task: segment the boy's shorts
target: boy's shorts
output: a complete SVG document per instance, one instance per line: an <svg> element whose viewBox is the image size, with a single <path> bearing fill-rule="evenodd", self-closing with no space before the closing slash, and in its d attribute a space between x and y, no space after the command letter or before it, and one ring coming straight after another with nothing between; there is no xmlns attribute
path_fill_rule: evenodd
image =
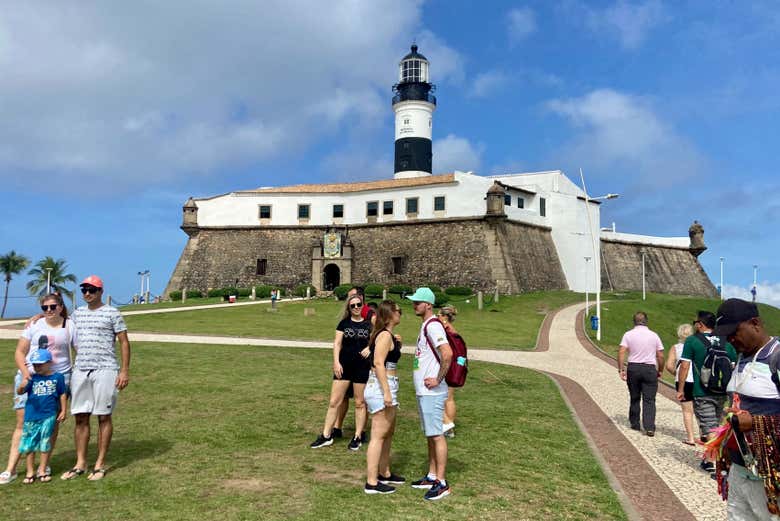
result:
<svg viewBox="0 0 780 521"><path fill-rule="evenodd" d="M52 449L51 439L56 425L56 415L54 415L40 420L24 421L22 436L19 447L20 454L25 454L33 452L50 452Z"/></svg>
<svg viewBox="0 0 780 521"><path fill-rule="evenodd" d="M119 371L112 369L80 370L74 368L71 381L71 414L111 415L115 409L117 397L116 379Z"/></svg>
<svg viewBox="0 0 780 521"><path fill-rule="evenodd" d="M427 437L439 436L443 434L443 419L444 407L447 397L447 393L434 395L418 395L417 397L422 429Z"/></svg>
<svg viewBox="0 0 780 521"><path fill-rule="evenodd" d="M22 382L22 374L18 370L14 378L13 395L13 409L16 410L25 409L27 398L27 394L17 394L16 391ZM62 373L65 381L66 389L66 394L70 396L70 390L71 372L66 373Z"/></svg>

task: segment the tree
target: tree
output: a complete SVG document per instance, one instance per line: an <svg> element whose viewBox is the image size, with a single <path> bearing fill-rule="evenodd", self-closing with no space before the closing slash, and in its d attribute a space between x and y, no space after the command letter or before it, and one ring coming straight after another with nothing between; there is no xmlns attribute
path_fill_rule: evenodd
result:
<svg viewBox="0 0 780 521"><path fill-rule="evenodd" d="M30 262L28 258L22 255L18 255L13 249L7 254L0 257L0 270L2 270L6 284L2 312L0 312L0 318L4 317L6 309L9 286L13 276L22 272L28 266Z"/></svg>
<svg viewBox="0 0 780 521"><path fill-rule="evenodd" d="M47 293L47 283L50 284L51 291L58 291L65 297L71 298L74 293L63 286L67 283L76 283L77 279L74 274L66 273L67 267L67 262L63 259L56 259L48 256L37 262L34 267L27 273L34 278L26 283L26 288L31 294L42 296Z"/></svg>

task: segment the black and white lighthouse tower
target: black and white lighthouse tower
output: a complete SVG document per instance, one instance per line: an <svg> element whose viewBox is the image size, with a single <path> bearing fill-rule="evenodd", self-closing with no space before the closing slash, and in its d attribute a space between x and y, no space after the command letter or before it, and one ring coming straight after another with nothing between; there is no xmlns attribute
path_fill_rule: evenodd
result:
<svg viewBox="0 0 780 521"><path fill-rule="evenodd" d="M436 98L431 94L436 88L429 82L429 61L418 50L417 45L413 44L410 52L399 62L399 83L393 86L393 109L395 113L395 158L394 177L398 179L432 175L432 116L436 106Z"/></svg>

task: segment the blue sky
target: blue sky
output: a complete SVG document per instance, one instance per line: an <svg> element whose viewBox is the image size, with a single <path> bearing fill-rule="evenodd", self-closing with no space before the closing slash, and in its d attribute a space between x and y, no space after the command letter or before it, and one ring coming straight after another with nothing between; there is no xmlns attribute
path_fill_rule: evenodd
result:
<svg viewBox="0 0 780 521"><path fill-rule="evenodd" d="M719 281L719 257L725 257L726 294L743 296L752 283L754 263L759 266L759 300L780 304L780 268L772 261L779 249L773 218L779 208L772 150L777 150L780 103L780 15L775 2L593 1L487 2L456 1L210 2L173 0L166 2L97 3L27 2L0 11L0 178L3 205L0 251L16 250L36 261L46 255L65 258L79 279L93 272L103 275L109 292L124 303L139 286L138 270L152 270L152 293L162 292L187 238L178 227L185 198L269 185L387 178L392 175L393 117L390 102L397 64L413 39L429 59L439 102L434 118L434 171L471 170L483 174L563 168L572 179L582 167L593 195L617 191L622 197L602 205L603 226L615 220L618 231L666 236L684 236L694 218L703 223L708 250L699 258L715 284ZM30 298L11 299L9 315L29 312ZM12 282L10 296L24 297L24 274Z"/></svg>

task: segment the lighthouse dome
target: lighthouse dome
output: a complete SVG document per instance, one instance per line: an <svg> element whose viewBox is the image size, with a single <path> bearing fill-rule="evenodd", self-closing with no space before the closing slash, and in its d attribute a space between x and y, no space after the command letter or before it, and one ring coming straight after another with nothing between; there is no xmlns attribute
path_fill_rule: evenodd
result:
<svg viewBox="0 0 780 521"><path fill-rule="evenodd" d="M416 44L411 45L411 52L404 56L399 64L399 84L410 83L429 83L429 62L425 56L417 52L418 48Z"/></svg>

